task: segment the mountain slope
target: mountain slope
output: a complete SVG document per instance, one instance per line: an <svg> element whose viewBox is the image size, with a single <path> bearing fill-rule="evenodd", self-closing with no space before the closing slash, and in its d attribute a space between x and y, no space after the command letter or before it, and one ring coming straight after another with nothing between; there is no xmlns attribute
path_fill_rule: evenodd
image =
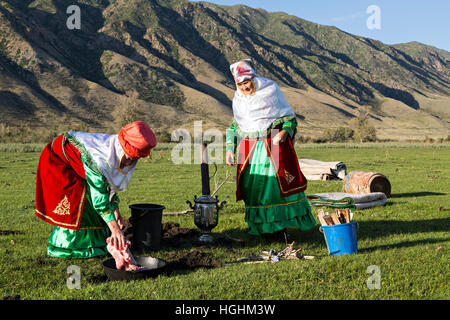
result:
<svg viewBox="0 0 450 320"><path fill-rule="evenodd" d="M205 2L193 3L183 0L86 0L82 1L50 0L0 1L0 119L5 123L26 123L31 126L86 124L98 130L116 130L125 120L143 116L155 129L171 131L176 128L193 129L193 121L202 119L204 128L226 129L232 119L231 102L235 88L228 66L240 58L253 57L259 74L278 81L297 115L303 135L318 136L327 128L345 125L362 110L368 110L380 137L448 136L450 125L450 54L443 50L417 43L386 45L381 42L349 34L333 27L323 26L283 13L272 13L243 6L219 6ZM67 7L75 3L81 8L81 30L71 30L66 27Z"/></svg>

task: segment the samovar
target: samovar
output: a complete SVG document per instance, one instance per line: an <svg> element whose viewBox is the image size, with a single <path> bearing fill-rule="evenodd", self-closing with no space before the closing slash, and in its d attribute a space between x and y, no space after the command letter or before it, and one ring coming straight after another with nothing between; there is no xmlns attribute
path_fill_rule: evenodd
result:
<svg viewBox="0 0 450 320"><path fill-rule="evenodd" d="M194 222L203 234L199 238L199 242L213 242L214 238L211 234L211 230L217 226L219 218L219 212L227 201L222 201L219 206L218 196L212 197L210 193L209 170L206 152L206 144L202 144L202 151L201 173L202 183L202 196L198 198L194 195L194 206L188 199L186 202L194 212Z"/></svg>

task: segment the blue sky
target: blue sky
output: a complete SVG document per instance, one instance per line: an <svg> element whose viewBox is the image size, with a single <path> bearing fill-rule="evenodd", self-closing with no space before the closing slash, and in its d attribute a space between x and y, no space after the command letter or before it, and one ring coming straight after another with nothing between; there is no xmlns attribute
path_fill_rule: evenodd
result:
<svg viewBox="0 0 450 320"><path fill-rule="evenodd" d="M450 0L444 0L322 0L210 0L206 2L225 5L243 4L253 8L262 8L270 12L281 11L323 25L333 25L346 32L382 41L387 44L392 44L416 41L442 49L450 51ZM373 5L378 6L380 19L376 20L374 10L367 13L367 9ZM368 19L374 27L378 26L381 28L370 28L366 25Z"/></svg>

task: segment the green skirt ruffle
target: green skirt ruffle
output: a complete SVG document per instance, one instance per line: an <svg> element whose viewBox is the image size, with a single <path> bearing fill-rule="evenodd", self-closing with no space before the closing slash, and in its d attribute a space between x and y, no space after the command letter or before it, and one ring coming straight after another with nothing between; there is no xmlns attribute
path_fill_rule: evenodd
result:
<svg viewBox="0 0 450 320"><path fill-rule="evenodd" d="M106 238L108 238L110 233L108 228L97 229L73 230L63 228L55 226L51 233L49 240L48 255L53 257L77 259L82 258L91 258L96 256L100 256L108 254L107 247Z"/></svg>
<svg viewBox="0 0 450 320"><path fill-rule="evenodd" d="M311 208L304 192L302 192L286 197L281 197L278 183L275 171L265 148L263 140L257 142L250 161L244 170L240 179L240 185L245 206L245 220L248 224L249 228L249 234L258 236L265 233L273 233L288 228L297 228L303 231L312 228L317 224L311 212Z"/></svg>

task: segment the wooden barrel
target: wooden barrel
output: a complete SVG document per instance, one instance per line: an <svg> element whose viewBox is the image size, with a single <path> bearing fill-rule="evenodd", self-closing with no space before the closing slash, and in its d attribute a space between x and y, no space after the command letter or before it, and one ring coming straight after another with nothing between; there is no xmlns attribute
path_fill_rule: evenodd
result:
<svg viewBox="0 0 450 320"><path fill-rule="evenodd" d="M388 179L383 175L379 173L371 172L352 171L344 178L343 184L344 192L350 193L361 194L366 194L374 192L381 192L385 193L388 198L391 194L391 185Z"/></svg>

